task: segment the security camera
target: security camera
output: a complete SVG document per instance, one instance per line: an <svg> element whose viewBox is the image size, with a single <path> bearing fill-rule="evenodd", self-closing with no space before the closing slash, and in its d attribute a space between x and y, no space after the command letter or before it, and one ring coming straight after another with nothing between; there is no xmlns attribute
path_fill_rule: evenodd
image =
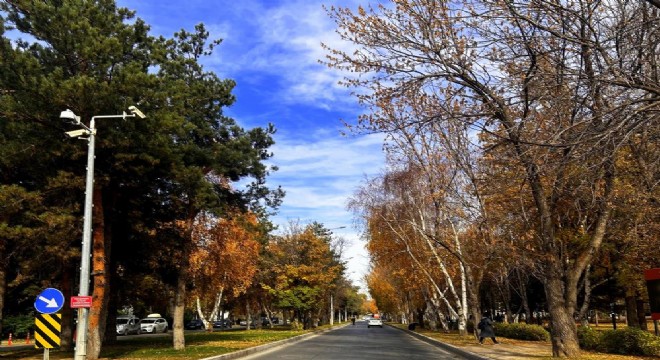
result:
<svg viewBox="0 0 660 360"><path fill-rule="evenodd" d="M85 129L78 129L80 130L76 130L65 132L65 134L70 138L76 138L84 135L88 135L89 133L89 131Z"/></svg>
<svg viewBox="0 0 660 360"><path fill-rule="evenodd" d="M75 113L69 109L66 110L61 112L60 117L62 119L70 121L73 124L78 125L82 124L79 116L75 115Z"/></svg>
<svg viewBox="0 0 660 360"><path fill-rule="evenodd" d="M135 106L129 106L128 109L131 113L137 116L142 119L146 118L146 116Z"/></svg>

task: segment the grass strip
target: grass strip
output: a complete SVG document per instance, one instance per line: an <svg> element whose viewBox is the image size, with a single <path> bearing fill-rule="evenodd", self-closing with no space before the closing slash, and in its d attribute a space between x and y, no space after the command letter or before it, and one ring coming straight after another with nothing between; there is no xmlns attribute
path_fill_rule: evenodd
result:
<svg viewBox="0 0 660 360"><path fill-rule="evenodd" d="M166 336L139 336L123 339L112 345L106 345L102 348L100 359L157 359L161 360L180 359L199 359L232 352L301 335L311 331L282 329L263 329L259 330L239 330L212 332L204 332L186 333L185 337L186 345L184 350L173 350L171 334ZM18 359L22 360L43 359L43 349L30 349L11 352L0 352L0 359ZM52 349L49 354L51 359L73 359L73 353Z"/></svg>

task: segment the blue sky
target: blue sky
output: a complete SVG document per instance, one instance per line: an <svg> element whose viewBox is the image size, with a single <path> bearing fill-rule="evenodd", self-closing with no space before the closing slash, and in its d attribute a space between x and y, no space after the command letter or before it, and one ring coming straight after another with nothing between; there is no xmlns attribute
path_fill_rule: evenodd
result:
<svg viewBox="0 0 660 360"><path fill-rule="evenodd" d="M345 130L342 121L354 122L361 110L348 90L337 84L344 75L317 62L324 57L322 42L336 48L347 49L351 45L341 42L335 32L335 25L321 6L341 5L355 8L360 1L274 0L239 0L229 1L195 0L180 1L168 0L143 0L137 1L119 0L118 5L131 9L151 27L151 34L172 37L174 32L183 29L193 32L195 24L204 23L212 39L222 38L223 42L203 64L221 77L234 79L237 83L234 93L238 101L225 112L246 128L264 126L270 122L277 128L271 163L280 167L267 182L273 186L281 185L287 194L279 213L273 220L283 227L290 221L299 221L304 224L314 221L322 223L328 228L346 227L332 231L337 235L349 241L344 257L349 263L348 276L364 288L361 279L367 271L368 259L351 215L346 208L347 200L367 176L377 174L383 166L382 136L341 136L340 131Z"/></svg>

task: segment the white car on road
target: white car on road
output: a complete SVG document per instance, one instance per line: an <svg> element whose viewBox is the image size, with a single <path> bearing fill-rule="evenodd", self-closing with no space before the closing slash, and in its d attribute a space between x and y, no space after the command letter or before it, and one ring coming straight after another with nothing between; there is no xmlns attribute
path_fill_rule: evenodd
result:
<svg viewBox="0 0 660 360"><path fill-rule="evenodd" d="M368 329L369 328L373 326L377 326L381 328L383 327L383 323L381 319L379 318L372 317L367 320Z"/></svg>
<svg viewBox="0 0 660 360"><path fill-rule="evenodd" d="M141 333L156 333L160 332L165 333L168 331L168 322L158 314L152 314L145 318L140 321ZM157 317L152 315L159 315Z"/></svg>

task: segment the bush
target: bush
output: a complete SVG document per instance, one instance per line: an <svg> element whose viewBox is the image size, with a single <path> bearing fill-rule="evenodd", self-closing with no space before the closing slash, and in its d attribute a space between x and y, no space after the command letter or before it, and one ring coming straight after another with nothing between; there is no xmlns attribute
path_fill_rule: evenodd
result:
<svg viewBox="0 0 660 360"><path fill-rule="evenodd" d="M299 330L303 329L303 325L296 319L295 318L292 322L291 320L290 326L291 330Z"/></svg>
<svg viewBox="0 0 660 360"><path fill-rule="evenodd" d="M581 348L587 350L593 350L606 353L631 355L654 356L660 356L660 339L652 334L646 331L634 328L626 328L619 330L596 331L589 327L580 326L578 329L578 339Z"/></svg>
<svg viewBox="0 0 660 360"><path fill-rule="evenodd" d="M601 339L602 332L595 330L588 326L579 326L577 330L578 339L579 345L581 349L590 350L598 350Z"/></svg>
<svg viewBox="0 0 660 360"><path fill-rule="evenodd" d="M496 335L509 338L522 340L541 341L548 341L550 338L550 334L542 326L519 323L515 323L511 324L507 323L495 323L494 326Z"/></svg>
<svg viewBox="0 0 660 360"><path fill-rule="evenodd" d="M598 350L603 352L617 354L639 355L646 356L660 356L660 339L647 331L634 328L625 328L621 330L610 330L604 331L600 337L600 342Z"/></svg>

